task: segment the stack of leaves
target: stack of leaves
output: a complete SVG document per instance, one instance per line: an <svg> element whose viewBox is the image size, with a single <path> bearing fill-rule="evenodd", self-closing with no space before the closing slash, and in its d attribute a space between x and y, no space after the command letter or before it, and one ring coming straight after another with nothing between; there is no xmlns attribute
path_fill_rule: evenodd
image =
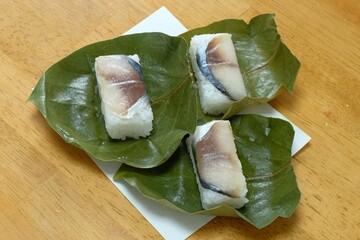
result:
<svg viewBox="0 0 360 240"><path fill-rule="evenodd" d="M160 33L145 33L122 36L114 39L92 44L78 50L52 66L43 74L28 100L35 104L51 126L65 141L82 149L95 158L106 161L119 161L123 163L115 178L121 178L138 189L141 193L166 205L190 213L200 213L227 216L240 216L258 228L266 226L279 216L289 217L297 206L300 196L291 162L291 149L294 131L289 123L285 121L256 115L235 115L244 107L269 101L284 90L292 91L300 64L281 40L272 14L265 14L253 18L248 25L243 20L224 20L205 27L189 31L178 37L173 37ZM230 119L232 125L238 154L247 180L249 203L239 210L224 206L204 211L201 207L199 194L189 155L184 144L184 139L195 130L196 126L216 118ZM153 129L149 137L140 139L114 140L108 136L102 116L94 69L94 60L97 56L114 54L139 55L146 87L154 114ZM188 55L188 48L191 37L198 34L224 32L231 33L248 94L246 99L234 103L229 111L222 116L211 116L203 114L200 107L196 85Z"/></svg>

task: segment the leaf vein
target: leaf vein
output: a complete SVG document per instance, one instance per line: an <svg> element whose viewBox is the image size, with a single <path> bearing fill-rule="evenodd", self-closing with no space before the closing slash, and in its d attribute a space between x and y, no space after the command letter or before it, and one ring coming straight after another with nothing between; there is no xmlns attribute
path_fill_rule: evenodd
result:
<svg viewBox="0 0 360 240"><path fill-rule="evenodd" d="M249 181L260 180L273 177L288 169L292 167L292 166L291 162L287 164L277 171L273 173L268 174L261 176L247 177L247 179L245 180Z"/></svg>

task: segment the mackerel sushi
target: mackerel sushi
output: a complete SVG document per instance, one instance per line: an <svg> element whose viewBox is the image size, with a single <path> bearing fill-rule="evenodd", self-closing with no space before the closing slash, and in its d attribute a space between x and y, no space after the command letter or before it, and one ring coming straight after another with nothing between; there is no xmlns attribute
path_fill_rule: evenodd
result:
<svg viewBox="0 0 360 240"><path fill-rule="evenodd" d="M201 107L204 113L215 115L225 113L233 102L241 100L247 95L242 75L239 67L235 50L231 37L231 34L223 33L219 33L215 34L209 34L197 35L191 38L189 52L194 73L197 80L199 91Z"/></svg>
<svg viewBox="0 0 360 240"><path fill-rule="evenodd" d="M114 139L120 139L124 140L128 137L137 139L140 137L145 137L149 135L152 129L153 114L145 87L139 59L137 55L128 56L126 55L108 55L95 58L95 70L98 88L101 101L101 110L104 118L106 129L110 137Z"/></svg>
<svg viewBox="0 0 360 240"><path fill-rule="evenodd" d="M222 205L227 205L236 208L240 208L249 201L246 197L247 191L246 181L242 171L242 166L237 154L230 122L226 120L214 120L203 125L197 127L194 135L187 139L187 145L189 150L193 165L201 198L202 206L205 210Z"/></svg>

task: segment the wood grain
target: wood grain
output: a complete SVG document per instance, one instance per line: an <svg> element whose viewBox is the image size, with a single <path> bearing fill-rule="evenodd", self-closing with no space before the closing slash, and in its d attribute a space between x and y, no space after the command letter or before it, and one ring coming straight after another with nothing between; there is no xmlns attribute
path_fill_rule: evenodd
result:
<svg viewBox="0 0 360 240"><path fill-rule="evenodd" d="M360 87L360 3L356 0L338 1L332 0L306 1L261 1L257 0L205 1L109 1L32 0L28 1L1 1L0 6L0 169L0 239L162 239L156 231L108 180L85 153L65 143L49 126L34 106L26 102L39 77L48 67L77 49L90 43L115 37L126 31L162 6L166 6L188 29L199 27L224 18L240 18L247 21L257 14L270 12L275 13L279 31L285 43L302 63L294 93L286 93L271 102L273 106L312 137L311 142L294 157L293 162L302 196L299 207L290 219L279 219L264 229L258 230L241 219L217 217L194 234L189 239L287 239L360 239L360 159L358 155L360 144L360 105L358 100Z"/></svg>

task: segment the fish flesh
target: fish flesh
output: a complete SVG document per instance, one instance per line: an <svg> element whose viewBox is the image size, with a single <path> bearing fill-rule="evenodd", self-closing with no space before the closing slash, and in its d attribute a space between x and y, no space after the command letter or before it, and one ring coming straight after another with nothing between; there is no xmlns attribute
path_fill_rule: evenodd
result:
<svg viewBox="0 0 360 240"><path fill-rule="evenodd" d="M213 208L222 205L228 205L235 208L239 208L248 202L246 196L247 190L246 181L242 171L242 166L237 154L230 122L227 120L214 120L203 125L197 127L194 135L187 139L187 144L193 164L195 175L196 173L203 209Z"/></svg>

